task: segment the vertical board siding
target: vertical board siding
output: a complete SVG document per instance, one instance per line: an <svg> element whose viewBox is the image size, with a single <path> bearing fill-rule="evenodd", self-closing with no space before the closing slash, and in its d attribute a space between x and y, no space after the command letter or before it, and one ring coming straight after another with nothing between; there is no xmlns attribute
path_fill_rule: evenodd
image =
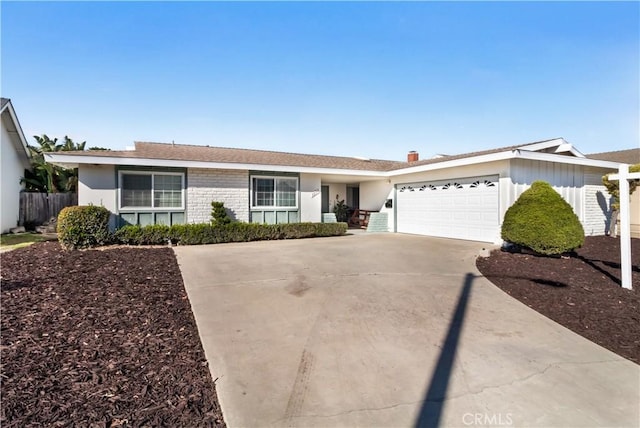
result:
<svg viewBox="0 0 640 428"><path fill-rule="evenodd" d="M601 181L602 176L608 171L603 169L586 167L579 165L563 164L530 160L518 159L512 161L511 176L512 185L508 195L508 203L504 209L506 210L524 191L528 189L533 181L542 180L547 182L569 203L580 220L587 236L605 234L609 225L611 203L610 197Z"/></svg>
<svg viewBox="0 0 640 428"><path fill-rule="evenodd" d="M587 221L594 221L588 217L592 212L585 212L585 202L583 194L585 185L584 180L584 167L580 165L564 164L521 159L512 160L511 177L512 187L509 197L508 205L504 208L505 210L515 202L520 195L530 187L531 183L537 180L546 181L570 204L585 228L585 233L590 234L587 228Z"/></svg>
<svg viewBox="0 0 640 428"><path fill-rule="evenodd" d="M19 212L19 225L23 226L28 223L35 225L41 225L48 221L52 218L56 218L62 209L68 206L73 206L78 204L78 197L77 193L45 193L23 192L20 193Z"/></svg>

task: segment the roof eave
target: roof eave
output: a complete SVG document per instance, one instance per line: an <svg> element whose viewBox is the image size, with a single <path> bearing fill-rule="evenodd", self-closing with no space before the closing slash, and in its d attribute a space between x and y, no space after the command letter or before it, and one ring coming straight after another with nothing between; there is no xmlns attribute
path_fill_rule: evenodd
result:
<svg viewBox="0 0 640 428"><path fill-rule="evenodd" d="M18 150L27 168L29 167L29 162L31 157L27 142L16 113L13 107L11 100L9 99L7 103L3 106L0 112L0 115L5 113L5 111L8 113L13 123L16 130L15 133L19 140L22 150Z"/></svg>
<svg viewBox="0 0 640 428"><path fill-rule="evenodd" d="M530 151L535 151L544 150L552 147L559 146L566 144L570 144L561 137L560 138L556 138L549 140L544 141L530 144L526 144L518 147L518 149Z"/></svg>
<svg viewBox="0 0 640 428"><path fill-rule="evenodd" d="M255 164L178 160L123 157L65 155L62 153L45 153L45 160L50 163L68 168L78 168L78 166L83 164L104 165L130 165L164 167L199 168L214 169L247 170L283 172L290 172L324 174L332 174L361 176L380 177L382 178L387 176L387 171L380 171L349 169L344 169L282 165Z"/></svg>
<svg viewBox="0 0 640 428"><path fill-rule="evenodd" d="M587 166L610 169L617 169L621 163L617 162L596 160L583 157L572 157L563 155L548 153L532 152L519 149L514 150L515 157L523 159L544 161L577 165Z"/></svg>
<svg viewBox="0 0 640 428"><path fill-rule="evenodd" d="M396 176L429 171L434 170L450 168L477 164L482 163L498 161L508 159L515 157L514 150L494 153L470 157L451 160L422 165L394 170L389 172L389 176Z"/></svg>
<svg viewBox="0 0 640 428"><path fill-rule="evenodd" d="M80 164L109 165L131 165L165 167L201 168L212 169L249 170L264 171L309 173L377 177L383 178L409 174L485 163L517 158L559 163L579 165L616 170L621 163L549 153L534 152L520 148L512 150L439 162L387 171L380 171L298 166L217 162L176 160L145 158L74 155L59 153L44 153L47 162L69 168L77 168Z"/></svg>

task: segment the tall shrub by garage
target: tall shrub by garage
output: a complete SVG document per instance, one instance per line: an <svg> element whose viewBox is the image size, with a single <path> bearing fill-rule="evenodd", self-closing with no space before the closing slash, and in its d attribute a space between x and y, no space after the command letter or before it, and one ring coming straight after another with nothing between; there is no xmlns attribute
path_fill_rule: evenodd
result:
<svg viewBox="0 0 640 428"><path fill-rule="evenodd" d="M575 250L584 244L584 230L578 218L571 207L546 181L535 181L506 212L502 227L502 240L528 248L543 255L557 255Z"/></svg>
<svg viewBox="0 0 640 428"><path fill-rule="evenodd" d="M103 207L90 205L88 206L73 206L64 208L59 214L57 224L58 240L64 248L69 249L87 248L104 245L109 243L111 235L109 229L110 211Z"/></svg>

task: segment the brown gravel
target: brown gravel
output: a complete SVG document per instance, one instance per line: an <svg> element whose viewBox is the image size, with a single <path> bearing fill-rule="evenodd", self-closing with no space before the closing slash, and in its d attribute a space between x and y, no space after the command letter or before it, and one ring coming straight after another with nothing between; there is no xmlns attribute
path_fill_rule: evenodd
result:
<svg viewBox="0 0 640 428"><path fill-rule="evenodd" d="M168 248L123 248L64 252L56 242L45 242L1 254L1 261L2 397L0 423L2 427L51 426L116 427L120 426L225 427L221 412L174 253Z"/></svg>

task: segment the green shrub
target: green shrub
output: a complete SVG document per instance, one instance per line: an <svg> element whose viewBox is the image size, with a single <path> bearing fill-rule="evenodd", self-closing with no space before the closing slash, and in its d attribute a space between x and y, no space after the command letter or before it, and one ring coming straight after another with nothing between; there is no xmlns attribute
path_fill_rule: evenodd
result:
<svg viewBox="0 0 640 428"><path fill-rule="evenodd" d="M130 225L127 225L117 230L114 235L116 242L131 245L158 245L167 244L171 238L170 227L166 225L151 225L143 227Z"/></svg>
<svg viewBox="0 0 640 428"><path fill-rule="evenodd" d="M212 244L234 242L245 242L263 240L296 239L314 237L323 237L344 235L347 230L347 223L296 223L271 225L265 224L233 222L224 225L214 224L185 224L169 226L158 225L141 227L137 226L125 226L114 233L117 242L130 245L159 245L166 244L169 240L180 245L189 245Z"/></svg>
<svg viewBox="0 0 640 428"><path fill-rule="evenodd" d="M88 206L73 206L64 208L58 216L57 225L58 239L62 246L66 249L88 248L108 244L112 237L109 228L110 211L103 207L90 205Z"/></svg>
<svg viewBox="0 0 640 428"><path fill-rule="evenodd" d="M212 207L211 216L211 223L215 225L225 225L230 223L233 221L224 206L224 202L218 202L214 201L210 203Z"/></svg>
<svg viewBox="0 0 640 428"><path fill-rule="evenodd" d="M339 200L336 194L336 199L334 203L333 212L336 216L337 222L348 222L348 213L349 207L346 205L344 200Z"/></svg>
<svg viewBox="0 0 640 428"><path fill-rule="evenodd" d="M543 181L537 181L532 184L531 188L524 192L512 206L506 211L502 227L502 237L505 241L525 247L544 255L556 255L571 251L582 246L584 242L584 230L578 218L568 203L547 183Z"/></svg>

